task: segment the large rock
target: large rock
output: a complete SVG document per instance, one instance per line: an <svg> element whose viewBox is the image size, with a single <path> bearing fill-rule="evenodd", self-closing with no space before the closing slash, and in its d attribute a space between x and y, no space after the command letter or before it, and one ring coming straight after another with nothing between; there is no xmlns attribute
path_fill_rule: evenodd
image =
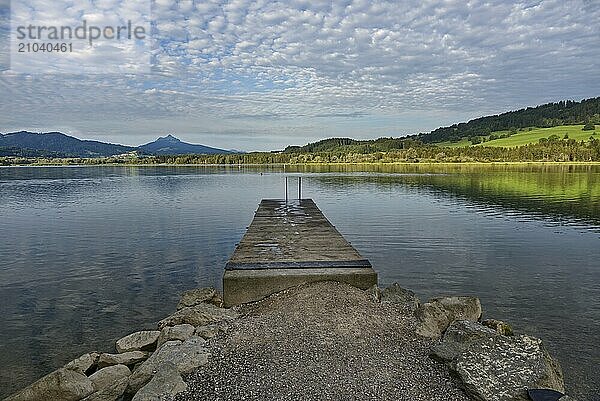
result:
<svg viewBox="0 0 600 401"><path fill-rule="evenodd" d="M121 400L124 393L127 387L128 382L128 378L122 378L103 389L94 393L87 397L81 401L116 401Z"/></svg>
<svg viewBox="0 0 600 401"><path fill-rule="evenodd" d="M172 326L168 326L163 328L160 335L158 339L158 348L165 342L175 340L184 341L193 336L195 331L195 327L189 324L182 324L180 325Z"/></svg>
<svg viewBox="0 0 600 401"><path fill-rule="evenodd" d="M460 381L468 394L475 399L485 401L530 401L526 390L534 388L546 388L564 392L562 372L558 363L552 359L543 345L542 341L536 338L525 336L509 337L501 335L494 330L476 323L465 321L456 321L447 330L440 344L432 348L437 358L444 360L452 372Z"/></svg>
<svg viewBox="0 0 600 401"><path fill-rule="evenodd" d="M148 352L140 351L130 351L125 353L115 354L103 353L99 356L97 364L100 369L108 366L117 365L124 365L131 366L148 358Z"/></svg>
<svg viewBox="0 0 600 401"><path fill-rule="evenodd" d="M170 399L175 395L186 390L187 386L178 371L176 366L170 362L165 362L158 371L148 384L147 384L136 393L132 400L133 401L162 401L166 399Z"/></svg>
<svg viewBox="0 0 600 401"><path fill-rule="evenodd" d="M91 380L95 390L98 391L108 387L118 381L124 378L127 378L131 373L130 369L124 365L114 365L103 368L93 374L88 378Z"/></svg>
<svg viewBox="0 0 600 401"><path fill-rule="evenodd" d="M481 304L478 298L467 296L454 296L452 297L444 297L434 298L419 306L415 313L419 322L416 331L420 336L431 338L439 338L449 325L456 320L464 320L477 321L480 319L482 312Z"/></svg>
<svg viewBox="0 0 600 401"><path fill-rule="evenodd" d="M159 322L159 329L163 329L164 327L185 324L189 324L193 326L201 326L237 318L238 314L234 311L229 309L220 308L211 304L202 304L183 308L179 310L172 315L164 319Z"/></svg>
<svg viewBox="0 0 600 401"><path fill-rule="evenodd" d="M160 331L139 331L126 336L120 339L116 342L116 346L117 352L122 353L132 351L150 351L155 349L158 338L160 334Z"/></svg>
<svg viewBox="0 0 600 401"><path fill-rule="evenodd" d="M136 369L130 377L127 393L134 394L148 382L164 363L170 362L174 364L178 372L182 374L188 373L201 366L207 363L210 353L203 347L205 340L199 337L192 337L184 342L174 341L169 341L164 344L143 363Z"/></svg>
<svg viewBox="0 0 600 401"><path fill-rule="evenodd" d="M219 293L213 288L198 288L184 292L178 305L177 306L177 310L193 306L204 303L208 303L220 307L222 306L223 301Z"/></svg>
<svg viewBox="0 0 600 401"><path fill-rule="evenodd" d="M561 368L557 362L553 360L544 347L541 340L533 337L523 336L511 337L497 336L476 342L456 358L454 370L463 383L468 393L484 401L524 401L528 400L527 388L548 388L564 392L564 386Z"/></svg>
<svg viewBox="0 0 600 401"><path fill-rule="evenodd" d="M64 367L67 369L75 371L80 373L84 375L88 375L88 374L95 369L99 356L99 354L95 352L85 354L74 360L68 363Z"/></svg>
<svg viewBox="0 0 600 401"><path fill-rule="evenodd" d="M382 291L380 301L383 303L390 303L399 304L407 306L410 310L414 311L418 308L420 303L414 292L403 288L397 283L395 283L390 286L386 288Z"/></svg>
<svg viewBox="0 0 600 401"><path fill-rule="evenodd" d="M94 389L91 380L84 375L71 369L62 368L43 377L34 383L19 392L8 397L3 401L43 401L50 400L73 401L79 400L93 393Z"/></svg>
<svg viewBox="0 0 600 401"><path fill-rule="evenodd" d="M444 362L452 362L458 355L467 350L470 345L477 341L499 335L496 331L475 322L464 320L456 320L446 329L442 341L432 347L432 356L435 358Z"/></svg>

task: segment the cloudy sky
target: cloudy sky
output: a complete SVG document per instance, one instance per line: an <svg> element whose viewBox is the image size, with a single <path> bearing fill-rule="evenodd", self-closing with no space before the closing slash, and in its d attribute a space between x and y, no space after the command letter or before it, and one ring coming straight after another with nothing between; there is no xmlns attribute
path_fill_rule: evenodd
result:
<svg viewBox="0 0 600 401"><path fill-rule="evenodd" d="M0 133L24 129L36 131L58 130L79 137L137 145L169 133L189 142L246 150L271 150L333 136L372 138L421 132L483 115L554 101L600 96L600 0L475 1L287 0L282 2L263 0L156 0L151 3L151 35L140 56L140 46L118 48L149 68L106 74L64 69L57 73L37 72L23 73L11 66L11 0L0 0ZM73 24L74 8L87 4L88 0L14 0L13 18L47 18L58 24ZM110 25L112 8L130 17L138 12L132 4L149 6L143 1L96 0L93 4L103 11L87 18ZM117 55L100 46L78 55L80 61L102 65L99 60L119 61Z"/></svg>

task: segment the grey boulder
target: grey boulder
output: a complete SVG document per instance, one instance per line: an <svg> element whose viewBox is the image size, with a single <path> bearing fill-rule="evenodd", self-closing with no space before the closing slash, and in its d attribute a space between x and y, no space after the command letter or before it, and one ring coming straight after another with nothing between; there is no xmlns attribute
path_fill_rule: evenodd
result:
<svg viewBox="0 0 600 401"><path fill-rule="evenodd" d="M116 346L117 352L122 353L132 351L141 351L152 350L156 348L155 346L161 331L140 331L128 335L120 339L116 342Z"/></svg>
<svg viewBox="0 0 600 401"><path fill-rule="evenodd" d="M476 322L465 320L456 320L448 327L444 334L443 339L440 343L436 344L432 347L432 356L444 362L450 362L463 352L467 350L470 345L477 341L499 335L496 331L482 325Z"/></svg>
<svg viewBox="0 0 600 401"><path fill-rule="evenodd" d="M160 368L148 384L147 384L138 391L133 398L132 401L161 401L170 399L175 395L186 390L187 386L178 371L176 366L172 362L167 362L160 367Z"/></svg>
<svg viewBox="0 0 600 401"><path fill-rule="evenodd" d="M81 401L116 401L120 400L124 393L127 387L128 378L123 378L96 392L85 398Z"/></svg>
<svg viewBox="0 0 600 401"><path fill-rule="evenodd" d="M94 390L91 380L82 374L73 370L62 368L43 377L24 389L8 397L3 401L43 401L50 400L73 401L79 400L86 397L95 391Z"/></svg>
<svg viewBox="0 0 600 401"><path fill-rule="evenodd" d="M75 371L85 375L94 368L99 358L99 354L95 352L85 354L74 360L68 363L64 367L67 369Z"/></svg>
<svg viewBox="0 0 600 401"><path fill-rule="evenodd" d="M114 365L103 368L93 374L88 378L91 380L95 390L98 391L108 387L114 383L124 378L127 378L131 373L130 369L124 365Z"/></svg>
<svg viewBox="0 0 600 401"><path fill-rule="evenodd" d="M451 371L459 380L466 391L472 398L483 401L530 401L526 390L534 388L546 388L564 392L563 376L560 366L549 354L539 339L527 336L506 337L478 323L463 321L456 321L447 330L440 344L432 349L437 358L444 360Z"/></svg>
<svg viewBox="0 0 600 401"><path fill-rule="evenodd" d="M195 369L206 364L210 355L208 351L204 348L204 339L197 337L192 337L182 343L178 341L169 341L164 344L134 371L130 378L127 393L134 394L146 384L160 368L164 364L169 362L174 364L180 374L189 373Z"/></svg>
<svg viewBox="0 0 600 401"><path fill-rule="evenodd" d="M416 332L423 337L432 338L439 338L452 322L456 320L464 320L477 321L481 318L482 310L480 301L477 297L463 296L453 296L451 297L443 297L433 298L416 309L415 314L418 320Z"/></svg>
<svg viewBox="0 0 600 401"><path fill-rule="evenodd" d="M124 353L116 354L102 353L99 357L97 362L99 369L104 368L108 366L117 365L125 365L129 366L134 365L139 362L143 361L148 358L148 352L140 351L129 351Z"/></svg>
<svg viewBox="0 0 600 401"><path fill-rule="evenodd" d="M165 342L175 340L184 341L193 336L194 335L195 327L189 324L180 324L182 325L168 326L163 328L160 335L158 339L158 348Z"/></svg>
<svg viewBox="0 0 600 401"><path fill-rule="evenodd" d="M164 319L159 322L159 329L163 329L164 327L185 324L189 324L196 327L220 322L237 318L238 314L234 310L228 309L220 308L211 304L202 303L194 306L182 308L170 316Z"/></svg>

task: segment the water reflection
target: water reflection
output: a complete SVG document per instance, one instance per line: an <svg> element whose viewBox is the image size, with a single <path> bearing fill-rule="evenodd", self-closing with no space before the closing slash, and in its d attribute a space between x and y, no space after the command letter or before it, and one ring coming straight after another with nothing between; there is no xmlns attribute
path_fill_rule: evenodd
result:
<svg viewBox="0 0 600 401"><path fill-rule="evenodd" d="M537 217L558 224L571 224L580 225L584 228L595 229L600 223L600 194L597 190L600 186L599 175L579 174L570 176L568 182L562 182L560 187L545 186L529 188L521 192L519 185L528 183L519 181L519 177L511 177L513 182L508 182L506 175L511 173L466 176L454 173L455 174L403 174L381 175L373 174L364 176L350 175L345 176L333 175L314 178L323 188L373 186L375 191L386 190L398 185L414 188L420 193L447 198L451 197L460 198L465 207L487 208L487 212L514 216L523 215L529 218ZM543 192L550 189L555 192ZM532 177L522 177L527 180Z"/></svg>
<svg viewBox="0 0 600 401"><path fill-rule="evenodd" d="M92 349L110 350L114 340L134 328L153 327L156 320L171 312L181 291L196 286L219 285L223 266L242 235L260 199L283 197L282 168L265 167L235 168L203 167L130 167L0 168L0 303L0 318L5 322L0 332L0 358L8 368L0 371L0 397L83 353ZM287 174L303 174L305 196L314 198L326 215L377 268L382 285L397 281L417 291L422 298L441 293L472 293L481 297L488 315L509 320L520 330L544 337L567 371L568 385L585 400L600 392L593 362L599 359L600 285L598 230L600 218L600 166L434 166L404 165L400 166L285 166Z"/></svg>

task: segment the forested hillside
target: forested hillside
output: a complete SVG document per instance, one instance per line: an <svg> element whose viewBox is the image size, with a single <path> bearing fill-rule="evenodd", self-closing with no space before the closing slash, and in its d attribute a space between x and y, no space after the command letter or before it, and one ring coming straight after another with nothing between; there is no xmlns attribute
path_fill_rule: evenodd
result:
<svg viewBox="0 0 600 401"><path fill-rule="evenodd" d="M594 124L600 124L600 97L576 102L568 100L480 118L446 127L442 127L426 134L421 134L398 138L381 138L374 140L356 140L348 138L331 138L301 146L288 146L283 153L293 153L343 152L360 153L385 152L413 148L423 144L430 144L443 142L447 145L466 139L470 140L465 145L473 144L505 138L509 138L513 135L520 134L525 130L529 132L536 127L542 128L580 124L594 130ZM496 146L513 146L509 140ZM535 137L535 141L520 143L521 144L536 142L539 138Z"/></svg>
<svg viewBox="0 0 600 401"><path fill-rule="evenodd" d="M373 140L356 140L348 138L331 138L301 146L290 146L285 149L283 153L307 153L324 152L339 151L360 153L383 152L400 149L407 149L419 145L420 142L411 138L381 138Z"/></svg>
<svg viewBox="0 0 600 401"><path fill-rule="evenodd" d="M465 138L490 135L493 131L515 131L520 128L533 127L538 127L542 128L563 125L584 124L589 123L600 124L600 97L595 97L577 102L569 100L546 104L538 106L475 119L465 123L461 123L446 127L441 127L429 133L420 134L416 137L424 143L434 143L448 141L455 142Z"/></svg>
<svg viewBox="0 0 600 401"><path fill-rule="evenodd" d="M64 155L80 157L97 157L117 155L137 150L133 147L90 140L82 140L59 132L39 133L21 131L2 135L0 133L0 148L3 148L3 153L11 152L16 155L23 154L49 154Z"/></svg>

